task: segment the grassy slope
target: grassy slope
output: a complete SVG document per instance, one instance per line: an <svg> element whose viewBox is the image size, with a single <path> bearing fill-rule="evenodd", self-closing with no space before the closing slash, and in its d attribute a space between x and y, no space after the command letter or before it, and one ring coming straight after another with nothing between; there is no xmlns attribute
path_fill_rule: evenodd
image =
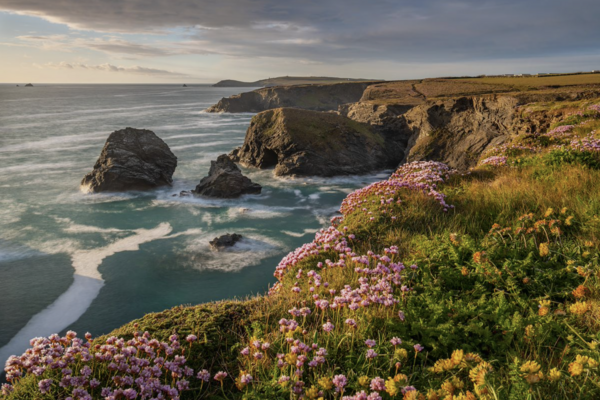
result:
<svg viewBox="0 0 600 400"><path fill-rule="evenodd" d="M383 254L385 247L398 246L398 253L392 260L419 267L405 269L403 282L411 291L394 290L400 303L393 307L373 306L353 312L347 309L318 311L310 294L307 272L315 269L331 289L341 290L346 283L356 287L358 276L350 259L346 267L317 268L317 262L338 261L338 253L330 250L304 259L287 271L277 294L241 301L178 308L146 316L113 332L130 338L134 330L149 330L153 336L163 340L174 332L199 336L188 357L193 368L209 368L213 373L224 369L235 378L242 369L252 374L255 383L238 389L227 379L223 395L217 383L182 398L294 399L289 386L276 383L279 376L293 374L294 367L277 368L275 353L291 354L286 336L327 348L326 364L313 368L304 367L305 397L339 398L331 388L330 377L344 373L348 379L345 394L367 389L371 378L389 379L382 399L398 398L455 399L592 399L600 397L600 380L596 361L600 360L597 344L600 339L600 291L598 255L600 233L600 172L597 168L597 154L588 158L570 157L550 147L557 144L568 144L569 140L530 135L515 138L514 143L540 149L535 154L519 149L506 150L510 167L479 166L469 175L455 176L438 187L455 207L446 213L434 199L417 191L401 190L390 205L382 205L378 195L366 196L362 208L346 215L338 230L356 235L348 244L356 254ZM310 306L312 315L296 318L302 328L286 335L279 332L278 319L291 318L288 309ZM240 349L250 344L253 337L272 344L261 361L240 355ZM600 127L598 116L570 117L563 123L589 121L573 130L578 138ZM36 382L31 376L23 381L13 398L32 398ZM586 108L586 103L560 104L532 104L530 110L557 107ZM376 359L366 360L365 339L376 339ZM389 395L410 383L419 393ZM336 328L327 335L321 327L329 319ZM356 330L345 326L346 317L357 320ZM395 347L388 342L395 335L404 341ZM332 298L322 286L315 289L324 298ZM412 346L419 343L425 350L416 354ZM404 322L397 317L399 309L406 313ZM297 294L291 290L295 285L302 290Z"/></svg>

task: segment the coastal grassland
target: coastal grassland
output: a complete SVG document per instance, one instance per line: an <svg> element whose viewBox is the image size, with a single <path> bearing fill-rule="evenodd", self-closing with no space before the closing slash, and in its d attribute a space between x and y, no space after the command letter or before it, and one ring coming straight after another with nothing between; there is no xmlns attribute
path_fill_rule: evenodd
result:
<svg viewBox="0 0 600 400"><path fill-rule="evenodd" d="M318 233L315 240L285 257L275 271L280 282L266 295L244 300L178 308L146 316L112 333L130 339L138 330L164 341L172 334L198 337L182 350L191 368L228 372L227 379L202 383L190 378L192 390L183 392L181 398L274 399L363 399L448 400L483 399L595 399L600 397L600 265L598 250L600 243L600 139L596 130L600 124L600 105L570 103L563 108L574 111L547 132L514 136L511 141L482 155L478 166L466 174L459 174L438 163L414 163L401 166L391 178L350 194L341 207L342 218L333 219L331 227ZM46 376L59 381L60 371L47 371L39 378L31 374L15 383L15 389L6 399L59 398L68 391L55 385L48 394L40 394L37 382ZM103 384L111 385L111 375L103 374ZM538 104L540 108L558 105Z"/></svg>
<svg viewBox="0 0 600 400"><path fill-rule="evenodd" d="M505 85L524 90L534 89L548 87L579 86L584 85L600 85L600 74L592 73L588 74L558 75L531 77L491 77L473 78L457 79L457 81L497 85Z"/></svg>

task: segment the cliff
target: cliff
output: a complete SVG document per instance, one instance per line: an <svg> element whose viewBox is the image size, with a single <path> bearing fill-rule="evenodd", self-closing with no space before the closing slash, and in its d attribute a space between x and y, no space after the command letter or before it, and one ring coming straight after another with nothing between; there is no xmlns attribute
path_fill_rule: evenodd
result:
<svg viewBox="0 0 600 400"><path fill-rule="evenodd" d="M568 90L562 89L531 92L516 92L497 94L486 94L466 96L433 98L425 100L415 100L411 94L412 84L400 88L404 91L401 98L389 101L379 102L368 100L376 92L398 95L398 85L394 83L394 91L382 91L381 85L369 86L360 102L340 106L338 112L342 115L359 122L368 124L378 129L398 136L406 142L404 162L433 160L443 162L453 168L466 170L475 165L479 156L489 148L500 145L518 134L537 132L547 129L554 123L564 117L569 110L561 109L547 109L523 115L529 104L543 102L571 101L597 98L600 94L599 90L588 89Z"/></svg>
<svg viewBox="0 0 600 400"><path fill-rule="evenodd" d="M222 80L211 86L214 87L259 87L282 86L296 85L317 84L329 84L347 82L370 81L366 79L340 78L336 77L302 77L285 76L280 77L264 79L252 82L245 82L237 80Z"/></svg>
<svg viewBox="0 0 600 400"><path fill-rule="evenodd" d="M334 113L319 112L292 108L280 108L261 112L252 118L244 143L239 149L234 150L231 155L233 159L245 165L260 168L275 168L275 175L328 176L365 173L379 169L394 168L402 159L404 146L396 136L382 133L365 123L357 122Z"/></svg>
<svg viewBox="0 0 600 400"><path fill-rule="evenodd" d="M353 82L322 85L307 85L285 86L265 88L243 93L226 98L222 98L218 103L208 108L206 112L229 112L233 113L244 112L259 112L275 108L286 107L293 107L311 110L324 111L336 110L342 104L355 102L359 101L366 87L374 82Z"/></svg>

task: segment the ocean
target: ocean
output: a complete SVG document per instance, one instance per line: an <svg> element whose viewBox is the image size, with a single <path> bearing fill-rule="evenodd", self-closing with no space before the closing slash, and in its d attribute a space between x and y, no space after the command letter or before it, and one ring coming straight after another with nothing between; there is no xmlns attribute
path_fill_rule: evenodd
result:
<svg viewBox="0 0 600 400"><path fill-rule="evenodd" d="M194 188L208 172L210 161L242 144L252 114L210 114L202 111L222 98L251 88L215 88L205 85L192 85L186 88L175 85L36 85L32 87L0 85L0 365L12 354L21 354L28 346L29 339L72 330L101 335L145 314L182 304L193 304L265 293L274 282L273 272L280 259L290 251L311 240L317 230L327 225L348 192L388 176L386 170L374 175L327 178L280 179L269 170L242 169L244 174L263 186L263 194L232 200L215 200L173 196L181 191ZM178 159L173 186L150 191L103 194L85 194L80 189L80 181L92 168L109 134L125 127L150 129L166 142ZM245 238L229 251L216 252L210 249L208 241L225 233L239 233Z"/></svg>

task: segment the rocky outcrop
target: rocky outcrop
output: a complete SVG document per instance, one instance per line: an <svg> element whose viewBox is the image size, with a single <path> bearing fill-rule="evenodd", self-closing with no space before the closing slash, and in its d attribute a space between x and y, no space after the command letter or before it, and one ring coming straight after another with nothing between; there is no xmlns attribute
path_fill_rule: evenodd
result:
<svg viewBox="0 0 600 400"><path fill-rule="evenodd" d="M33 84L29 83L24 85L26 87L33 87Z"/></svg>
<svg viewBox="0 0 600 400"><path fill-rule="evenodd" d="M243 238L242 235L237 234L226 234L215 238L211 241L209 243L212 248L218 251L222 250L226 248L234 246L235 244Z"/></svg>
<svg viewBox="0 0 600 400"><path fill-rule="evenodd" d="M403 115L414 106L407 105L393 105L379 104L368 102L359 102L341 105L338 109L339 114L358 122L368 124L377 129L383 133L396 133L405 135L407 126Z"/></svg>
<svg viewBox="0 0 600 400"><path fill-rule="evenodd" d="M274 168L275 175L284 176L328 176L352 174L361 174L376 170L396 167L404 156L402 138L397 135L385 135L370 125L352 120L344 116L334 113L320 112L291 108L279 108L260 113L252 118L243 146L231 152L230 156L244 165L261 168Z"/></svg>
<svg viewBox="0 0 600 400"><path fill-rule="evenodd" d="M248 178L242 175L241 171L230 158L230 157L224 154L219 156L216 161L211 161L211 165L208 176L203 178L192 192L196 196L200 196L220 198L235 198L245 194L260 194L262 189L261 185L254 183Z"/></svg>
<svg viewBox="0 0 600 400"><path fill-rule="evenodd" d="M424 160L441 161L456 169L466 170L476 164L480 156L486 149L503 144L513 135L538 132L548 129L551 124L559 120L567 110L532 112L527 111L527 104L535 102L574 100L597 97L600 93L589 91L565 92L550 92L520 93L495 95L468 96L428 102L410 109L402 116L408 128L406 135L410 136L407 146L405 162Z"/></svg>
<svg viewBox="0 0 600 400"><path fill-rule="evenodd" d="M243 93L222 99L215 105L208 108L206 112L229 112L233 113L246 112L259 112L271 109L285 107L292 107L312 110L325 111L336 110L342 104L356 102L360 99L364 91L372 82L352 82L322 85L301 85L269 87Z"/></svg>
<svg viewBox="0 0 600 400"><path fill-rule="evenodd" d="M152 131L141 129L127 128L110 134L92 171L83 178L81 185L84 190L92 192L139 190L145 190L172 183L172 177L177 165L177 158L170 150L167 144Z"/></svg>

